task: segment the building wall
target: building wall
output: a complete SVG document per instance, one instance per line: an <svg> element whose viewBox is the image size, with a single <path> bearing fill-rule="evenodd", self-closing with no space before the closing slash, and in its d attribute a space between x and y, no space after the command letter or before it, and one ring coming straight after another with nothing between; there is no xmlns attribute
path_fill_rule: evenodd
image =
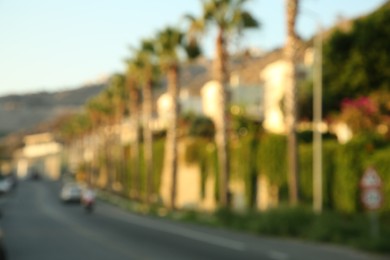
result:
<svg viewBox="0 0 390 260"><path fill-rule="evenodd" d="M200 181L200 170L198 164L189 164L185 162L185 158L186 140L182 140L178 142L178 158L177 181L177 187L176 204L178 208L198 208L200 201L201 190ZM166 164L165 164L163 168L160 187L160 194L162 201L165 205L170 205L170 193L172 185L172 178Z"/></svg>
<svg viewBox="0 0 390 260"><path fill-rule="evenodd" d="M210 81L204 85L201 90L202 102L202 107L204 115L209 117L214 120L217 118L220 113L220 103L219 96L220 96L219 92L221 88L219 82L215 81Z"/></svg>
<svg viewBox="0 0 390 260"><path fill-rule="evenodd" d="M208 211L212 211L216 209L218 204L215 197L216 193L216 182L214 174L209 174L206 180L205 187L205 193L203 199L201 193L201 169L197 163L189 164L185 161L185 156L186 142L190 139L182 139L179 143L178 172L177 175L177 190L176 205L178 208L195 209ZM265 209L276 205L278 201L277 194L277 190L264 178L260 178L258 184L257 205L259 209ZM229 189L232 193L232 209L239 212L246 210L247 206L246 204L245 185L244 180L232 178L229 184ZM172 176L169 175L168 169L164 166L162 174L160 188L160 194L163 205L170 205L170 194L172 182Z"/></svg>
<svg viewBox="0 0 390 260"><path fill-rule="evenodd" d="M278 195L279 191L277 186L275 185L271 185L267 177L263 175L260 175L258 179L257 186L258 188L256 201L257 203L257 208L260 210L265 210L278 206L279 201L279 197Z"/></svg>
<svg viewBox="0 0 390 260"><path fill-rule="evenodd" d="M18 178L23 179L27 177L28 173L28 160L24 158L21 158L17 160L16 165L16 173Z"/></svg>
<svg viewBox="0 0 390 260"><path fill-rule="evenodd" d="M172 107L172 100L171 96L167 93L164 93L158 98L157 103L157 112L159 117L164 119L168 118Z"/></svg>
<svg viewBox="0 0 390 260"><path fill-rule="evenodd" d="M61 172L61 166L62 154L63 148L61 144L55 142L51 134L47 133L41 133L43 134L29 135L24 138L25 146L15 154L15 163L18 177L23 178L27 177L30 170L35 169L39 171L43 175L51 179L59 179Z"/></svg>
<svg viewBox="0 0 390 260"><path fill-rule="evenodd" d="M286 77L288 72L288 63L282 60L280 60L266 66L260 74L260 76L264 83L264 123L263 125L265 129L271 132L278 133L285 133L285 127L283 111L283 99L285 92L285 87L287 83Z"/></svg>
<svg viewBox="0 0 390 260"><path fill-rule="evenodd" d="M52 155L45 157L44 163L45 171L47 177L52 180L57 180L60 178L61 174L61 158L59 154L55 155Z"/></svg>
<svg viewBox="0 0 390 260"><path fill-rule="evenodd" d="M243 108L244 114L251 118L259 120L263 119L263 98L264 100L263 94L264 88L260 85L255 85L247 86L237 85L231 89L231 105L233 106L237 105L238 107Z"/></svg>
<svg viewBox="0 0 390 260"><path fill-rule="evenodd" d="M202 101L200 97L196 96L191 96L180 99L180 105L182 114L183 113L193 113L199 115L203 114L202 105Z"/></svg>

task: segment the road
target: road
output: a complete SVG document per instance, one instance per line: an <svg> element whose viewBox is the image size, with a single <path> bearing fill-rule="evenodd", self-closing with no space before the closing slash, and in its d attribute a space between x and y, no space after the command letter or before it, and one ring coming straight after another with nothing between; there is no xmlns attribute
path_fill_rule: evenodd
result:
<svg viewBox="0 0 390 260"><path fill-rule="evenodd" d="M95 260L152 259L222 259L226 260L231 259L284 260L300 259L365 260L379 259L372 256L348 249L331 246L318 245L291 240L271 239L217 229L213 229L189 224L178 223L164 219L152 218L129 213L113 206L99 201L95 211L91 214L87 214L80 205L63 205L58 199L59 184L42 180L21 182L18 188L14 193L7 196L6 201L3 205L3 216L1 220L5 235L5 243L10 260L80 260L91 259Z"/></svg>

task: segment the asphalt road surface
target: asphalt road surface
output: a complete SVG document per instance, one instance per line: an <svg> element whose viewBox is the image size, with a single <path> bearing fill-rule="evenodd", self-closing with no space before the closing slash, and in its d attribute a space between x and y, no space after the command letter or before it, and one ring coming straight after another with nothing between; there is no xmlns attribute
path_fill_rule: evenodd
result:
<svg viewBox="0 0 390 260"><path fill-rule="evenodd" d="M91 214L87 214L80 205L64 205L59 200L59 184L41 180L20 182L18 189L14 193L7 196L3 208L3 215L1 222L5 235L5 243L10 260L83 260L164 259L170 260L181 259L248 259L267 260L316 259L346 260L381 259L371 255L339 247L313 244L291 240L265 238L234 232L208 228L188 224L178 223L167 220L131 214L115 207L99 201L95 211Z"/></svg>

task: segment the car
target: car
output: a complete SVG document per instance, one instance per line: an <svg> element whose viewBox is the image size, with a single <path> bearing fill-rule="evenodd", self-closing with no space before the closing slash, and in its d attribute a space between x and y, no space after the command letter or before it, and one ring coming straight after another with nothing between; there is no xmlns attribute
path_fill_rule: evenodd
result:
<svg viewBox="0 0 390 260"><path fill-rule="evenodd" d="M2 225L2 223L0 223L0 260L4 260L8 259L7 254L7 252L4 239L4 233ZM0 213L0 218L1 220L2 216Z"/></svg>
<svg viewBox="0 0 390 260"><path fill-rule="evenodd" d="M11 190L12 186L12 185L11 181L7 178L4 178L0 180L0 194L5 194L9 192Z"/></svg>
<svg viewBox="0 0 390 260"><path fill-rule="evenodd" d="M6 194L10 192L11 190L15 189L17 182L16 178L12 175L8 175L4 176L5 175L0 175L0 195L2 194Z"/></svg>
<svg viewBox="0 0 390 260"><path fill-rule="evenodd" d="M82 194L82 190L83 190L80 184L76 183L65 183L62 187L60 193L60 199L64 202L78 202L78 204L81 200Z"/></svg>
<svg viewBox="0 0 390 260"><path fill-rule="evenodd" d="M41 175L37 170L33 170L31 173L31 177L30 175L31 180L39 180L41 179Z"/></svg>
<svg viewBox="0 0 390 260"><path fill-rule="evenodd" d="M4 242L4 238L3 231L0 227L0 260L4 260L8 259L7 256L7 252L5 248Z"/></svg>

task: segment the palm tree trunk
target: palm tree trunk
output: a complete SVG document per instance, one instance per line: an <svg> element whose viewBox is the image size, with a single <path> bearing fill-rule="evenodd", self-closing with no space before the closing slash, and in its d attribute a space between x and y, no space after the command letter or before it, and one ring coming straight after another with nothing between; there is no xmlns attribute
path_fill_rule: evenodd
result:
<svg viewBox="0 0 390 260"><path fill-rule="evenodd" d="M143 89L143 96L144 100L143 104L144 124L144 155L146 174L146 196L145 201L150 204L153 191L153 143L152 120L152 115L153 109L152 104L153 100L152 95L152 81L148 80Z"/></svg>
<svg viewBox="0 0 390 260"><path fill-rule="evenodd" d="M105 146L106 158L106 162L108 178L107 188L110 192L114 191L113 187L115 170L114 168L113 157L113 147L112 132L111 134L112 129L110 125L109 124L105 126L106 129L104 130L106 135L105 139L106 143Z"/></svg>
<svg viewBox="0 0 390 260"><path fill-rule="evenodd" d="M296 80L297 46L297 36L295 30L296 21L298 6L298 0L286 0L287 33L287 40L285 48L285 55L290 67L289 76L288 74L289 82L288 86L286 89L285 103L286 115L286 125L288 137L288 150L287 154L288 158L288 172L289 190L290 204L295 205L299 202L298 171L298 153L297 148L298 144L297 137L297 122L298 118L297 107L297 84Z"/></svg>
<svg viewBox="0 0 390 260"><path fill-rule="evenodd" d="M178 126L178 117L179 113L178 96L178 66L175 64L170 67L167 74L168 82L168 92L171 97L172 103L171 109L169 117L169 122L167 136L167 143L165 156L167 165L168 172L171 177L172 181L171 191L170 198L170 205L171 209L175 209L176 205L177 185L177 164L178 150L177 146L178 132L177 134Z"/></svg>
<svg viewBox="0 0 390 260"><path fill-rule="evenodd" d="M229 207L229 187L228 189L230 175L228 143L228 100L229 96L227 86L228 81L227 78L228 76L226 60L227 62L227 53L224 35L224 31L220 28L216 43L216 56L214 66L216 80L220 83L219 99L220 105L220 114L217 118L216 127L216 141L218 153L219 169L219 199L222 207Z"/></svg>
<svg viewBox="0 0 390 260"><path fill-rule="evenodd" d="M133 186L135 197L140 200L141 198L141 175L139 160L140 159L139 152L140 143L139 136L139 93L135 86L134 82L129 82L130 102L130 112L132 118L132 122L134 133L134 142L131 146L131 160L133 180Z"/></svg>
<svg viewBox="0 0 390 260"><path fill-rule="evenodd" d="M117 160L118 160L117 177L116 175L117 178L115 183L120 185L116 188L119 188L118 192L121 193L123 192L125 186L124 183L126 171L125 170L125 162L124 158L125 158L124 150L122 146L121 132L122 130L122 124L124 112L124 107L122 102L118 106L116 113L117 113L117 117L116 121L115 128L118 128L116 134L115 132L116 138L116 144L118 147L117 156L118 156Z"/></svg>
<svg viewBox="0 0 390 260"><path fill-rule="evenodd" d="M134 181L135 195L138 200L141 200L141 188L142 186L141 179L140 162L139 164L140 158L140 146L139 125L139 118L138 114L136 115L135 115L133 119L134 125L134 142L132 146L131 145L132 152L131 150L132 162L132 166L134 177Z"/></svg>
<svg viewBox="0 0 390 260"><path fill-rule="evenodd" d="M111 182L112 184L111 178L112 180L110 169L111 165L110 164L110 158L109 153L110 155L109 148L110 150L109 141L109 135L107 132L106 126L104 124L101 128L101 139L102 139L100 148L102 153L102 158L100 174L102 181L103 188L106 190L111 191Z"/></svg>

